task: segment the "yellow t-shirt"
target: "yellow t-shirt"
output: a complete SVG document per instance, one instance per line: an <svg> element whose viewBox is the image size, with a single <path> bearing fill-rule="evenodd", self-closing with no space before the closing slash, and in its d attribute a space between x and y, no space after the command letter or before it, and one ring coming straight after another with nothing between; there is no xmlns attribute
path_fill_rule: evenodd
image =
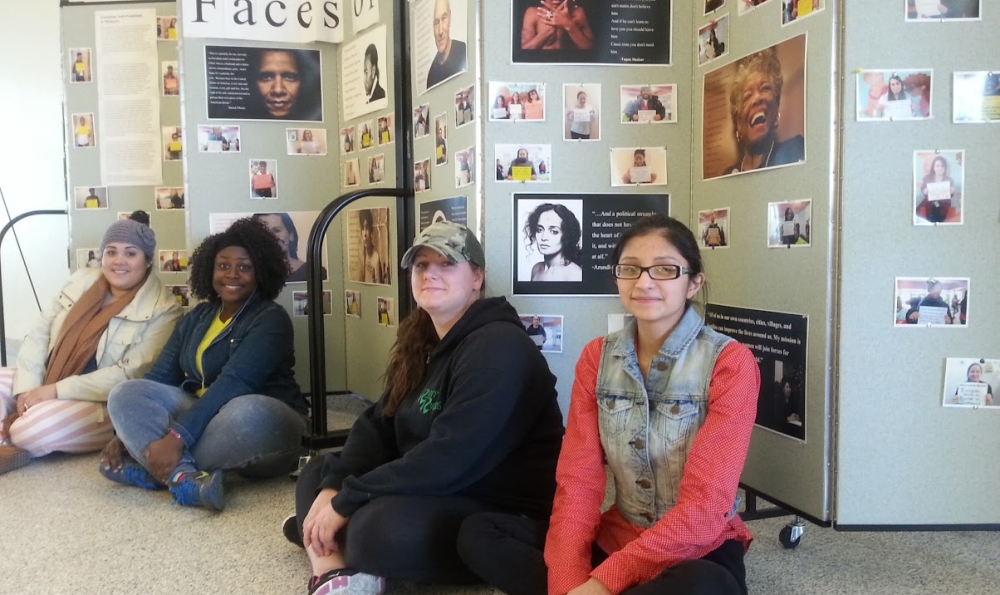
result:
<svg viewBox="0 0 1000 595"><path fill-rule="evenodd" d="M100 208L100 203L98 197L87 197L85 200L85 208L89 209L94 208Z"/></svg>
<svg viewBox="0 0 1000 595"><path fill-rule="evenodd" d="M171 140L168 145L169 152L182 152L182 142L178 140Z"/></svg>
<svg viewBox="0 0 1000 595"><path fill-rule="evenodd" d="M86 64L83 62L75 62L74 64L74 68L77 73L81 74L81 75L85 73L86 68Z"/></svg>
<svg viewBox="0 0 1000 595"><path fill-rule="evenodd" d="M178 38L178 33L176 27L169 27L167 33L167 38L170 40L177 40Z"/></svg>
<svg viewBox="0 0 1000 595"><path fill-rule="evenodd" d="M232 316L224 322L220 320L221 306L209 327L204 336L196 351L196 366L199 373L204 376L202 361L203 353L216 337L217 338L232 320ZM196 396L201 397L207 389L203 388L196 390Z"/></svg>

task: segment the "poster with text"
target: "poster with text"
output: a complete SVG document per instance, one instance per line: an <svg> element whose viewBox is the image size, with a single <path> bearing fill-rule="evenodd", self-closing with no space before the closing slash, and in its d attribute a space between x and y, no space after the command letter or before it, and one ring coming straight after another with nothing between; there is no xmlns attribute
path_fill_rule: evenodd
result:
<svg viewBox="0 0 1000 595"><path fill-rule="evenodd" d="M514 262L513 279L513 293L520 295L617 295L611 260L613 249L621 233L639 219L655 213L669 215L669 194L514 194L512 241Z"/></svg>
<svg viewBox="0 0 1000 595"><path fill-rule="evenodd" d="M669 65L671 60L672 19L670 0L645 0L641 2L618 0L512 0L512 63L636 65Z"/></svg>
<svg viewBox="0 0 1000 595"><path fill-rule="evenodd" d="M414 0L410 2L411 12L411 38L412 42L411 57L412 77L415 88L415 96L419 96L431 89L467 71L468 67L467 53L468 29L468 0Z"/></svg>
<svg viewBox="0 0 1000 595"><path fill-rule="evenodd" d="M455 197L425 202L419 205L419 233L431 225L438 222L447 221L464 225L468 225L468 199L464 196Z"/></svg>
<svg viewBox="0 0 1000 595"><path fill-rule="evenodd" d="M806 35L799 35L739 59L707 73L704 78L702 177L706 179L803 163L806 159L805 114Z"/></svg>
<svg viewBox="0 0 1000 595"><path fill-rule="evenodd" d="M1000 387L1000 359L981 358L946 358L946 366L943 391L942 405L946 407L963 407L967 408L990 407L1000 407L1000 403L994 399L994 387Z"/></svg>
<svg viewBox="0 0 1000 595"><path fill-rule="evenodd" d="M388 61L392 58L387 54L386 39L387 28L383 25L364 33L351 42L344 44L341 54L341 98L344 120L351 120L369 113L385 109L389 106L386 88L390 79Z"/></svg>
<svg viewBox="0 0 1000 595"><path fill-rule="evenodd" d="M756 425L783 435L806 442L806 379L808 319L807 315L752 309L707 303L705 320L707 325L745 345L753 354L759 366L761 378L756 421Z"/></svg>
<svg viewBox="0 0 1000 595"><path fill-rule="evenodd" d="M209 119L307 121L319 122L323 120L321 61L320 50L223 46L205 46L205 59L207 112Z"/></svg>

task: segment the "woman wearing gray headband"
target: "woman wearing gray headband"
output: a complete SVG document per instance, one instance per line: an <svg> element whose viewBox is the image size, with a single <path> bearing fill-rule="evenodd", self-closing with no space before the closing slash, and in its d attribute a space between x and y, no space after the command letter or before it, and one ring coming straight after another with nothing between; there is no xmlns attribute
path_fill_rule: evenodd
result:
<svg viewBox="0 0 1000 595"><path fill-rule="evenodd" d="M31 459L57 451L75 453L98 451L113 437L106 406L109 390L127 379L141 377L159 354L182 311L155 276L150 274L156 242L146 212L138 211L128 219L113 222L104 233L100 246L101 268L86 268L75 272L26 337L18 353L16 368L0 371L0 401L0 418L4 419L0 435L0 474L26 464Z"/></svg>

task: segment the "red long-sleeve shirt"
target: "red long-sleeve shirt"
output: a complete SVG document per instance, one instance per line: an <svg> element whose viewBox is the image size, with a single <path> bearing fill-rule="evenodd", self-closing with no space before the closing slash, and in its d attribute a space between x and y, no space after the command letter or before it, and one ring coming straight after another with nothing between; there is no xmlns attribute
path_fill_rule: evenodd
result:
<svg viewBox="0 0 1000 595"><path fill-rule="evenodd" d="M598 338L587 344L577 364L565 436L557 468L557 491L545 548L550 595L561 595L594 577L615 594L653 579L668 568L686 560L700 559L729 539L741 540L747 550L753 537L738 515L731 514L755 419L760 377L755 358L746 347L734 341L725 346L717 359L709 385L709 409L703 426L699 429L685 464L676 505L649 529L634 526L613 506L604 514L599 513L607 482L598 427L598 408L595 394L603 339ZM596 568L591 568L591 543L595 543L611 556Z"/></svg>

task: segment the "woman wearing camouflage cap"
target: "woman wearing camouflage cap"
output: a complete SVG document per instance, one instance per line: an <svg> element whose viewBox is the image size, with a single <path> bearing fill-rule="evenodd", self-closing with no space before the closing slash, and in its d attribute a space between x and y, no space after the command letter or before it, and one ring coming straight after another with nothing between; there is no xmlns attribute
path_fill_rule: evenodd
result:
<svg viewBox="0 0 1000 595"><path fill-rule="evenodd" d="M4 419L0 437L0 474L27 463L33 457L40 457L55 451L75 453L98 451L112 438L112 426L105 407L109 391L120 382L143 375L164 346L182 311L155 276L150 274L156 242L147 214L138 210L131 218L114 222L106 229L100 245L101 267L76 271L28 334L19 350L16 368L0 370L0 419Z"/></svg>
<svg viewBox="0 0 1000 595"><path fill-rule="evenodd" d="M305 547L313 569L309 593L382 593L386 578L423 583L461 583L478 581L458 557L457 535L464 519L476 512L495 511L547 519L555 490L554 473L563 432L562 417L556 400L555 381L545 360L520 323L517 312L503 297L483 299L484 257L482 247L468 228L449 222L439 222L422 232L401 259L408 272L417 309L401 323L385 376L385 390L380 400L363 413L351 430L342 452L315 458L303 469L296 490L297 517L289 517L284 527L287 538Z"/></svg>

